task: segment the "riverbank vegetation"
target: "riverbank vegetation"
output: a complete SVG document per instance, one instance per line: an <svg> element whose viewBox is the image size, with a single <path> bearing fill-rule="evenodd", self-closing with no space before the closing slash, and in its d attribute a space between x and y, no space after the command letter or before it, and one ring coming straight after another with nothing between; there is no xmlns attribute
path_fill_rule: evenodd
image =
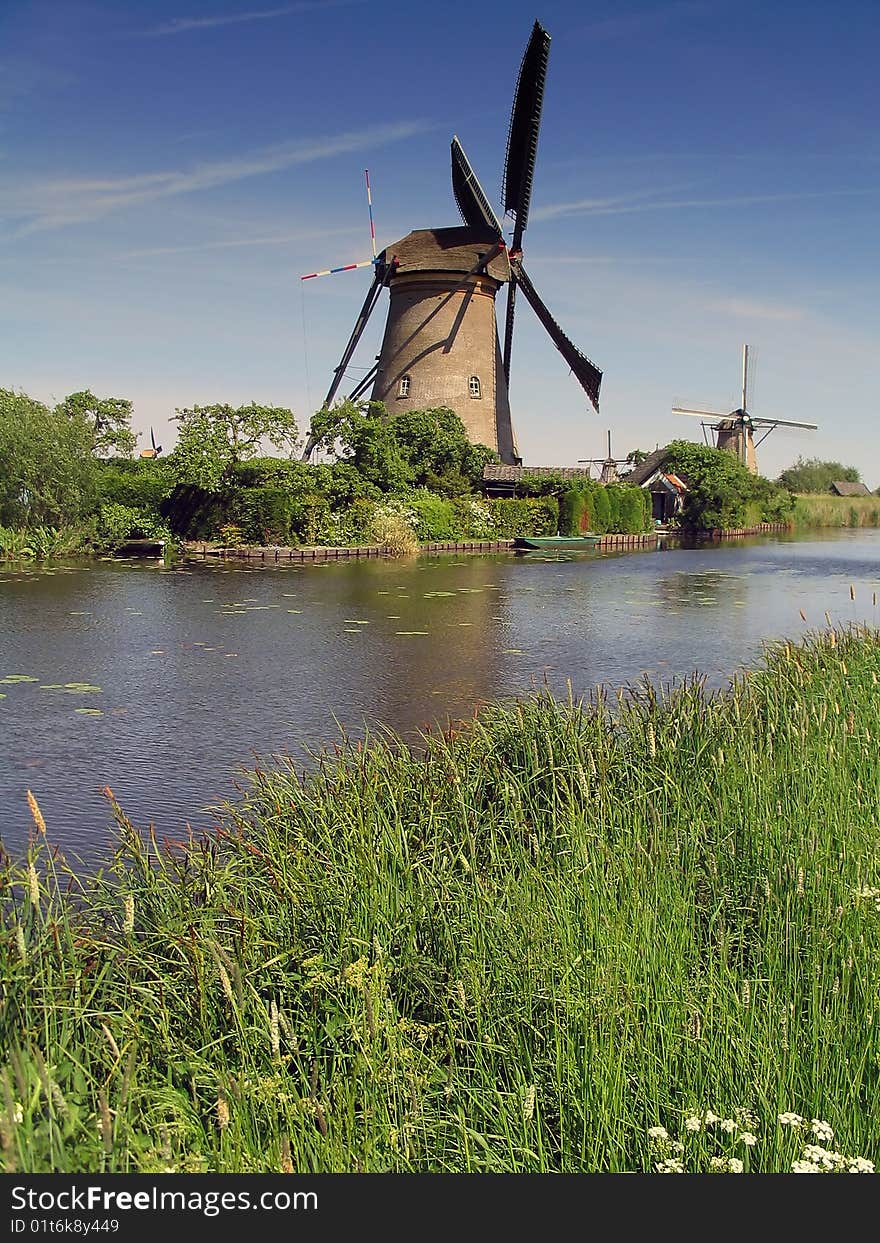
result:
<svg viewBox="0 0 880 1243"><path fill-rule="evenodd" d="M825 528L837 527L862 528L869 527L873 528L880 527L880 497L874 496L845 497L812 493L804 495L798 495L795 499L794 518L795 526Z"/></svg>
<svg viewBox="0 0 880 1243"><path fill-rule="evenodd" d="M90 879L64 862L32 798L33 838L26 860L2 862L0 946L0 1158L6 1171L786 1171L868 1171L880 1154L876 1101L880 1087L880 768L880 633L850 628L776 646L724 694L710 694L697 679L661 691L647 683L575 704L540 696L484 712L411 748L389 733L332 749L301 774L292 762L254 771L240 807L225 810L211 835L162 844L134 828L115 804L119 845L104 871Z"/></svg>
<svg viewBox="0 0 880 1243"><path fill-rule="evenodd" d="M0 390L0 556L16 557L111 551L129 538L212 541L225 545L350 545L377 542L376 530L393 533L386 547L398 550L431 541L511 538L523 535L638 533L652 529L651 495L622 479L608 484L556 474L524 475L516 481L514 496L487 496L482 470L498 456L483 445L472 445L457 414L445 408L394 413L378 403L345 401L312 417L309 435L319 462L299 461L300 431L288 409L262 406L198 405L176 411L179 438L171 454L133 457L132 403L124 398L99 398L87 391L71 394L53 408L11 390ZM786 480L800 479L808 490L832 473L848 480L855 472L839 463L798 462L775 483L750 473L731 453L686 441L672 442L664 464L688 484L677 520L686 529L733 529L795 520L804 525L876 525L876 508L854 500L837 507L820 497L797 509ZM263 456L268 446L281 456Z"/></svg>

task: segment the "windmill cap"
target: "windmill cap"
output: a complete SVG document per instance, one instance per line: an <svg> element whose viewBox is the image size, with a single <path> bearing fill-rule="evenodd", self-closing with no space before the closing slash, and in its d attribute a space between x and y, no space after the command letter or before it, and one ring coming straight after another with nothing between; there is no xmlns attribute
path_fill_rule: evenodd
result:
<svg viewBox="0 0 880 1243"><path fill-rule="evenodd" d="M499 238L489 230L478 230L465 226L447 228L416 230L389 246L385 252L386 256L395 256L397 260L397 271L402 274L421 271L455 272L465 274L471 272L483 257L497 246ZM502 249L485 269L491 277L500 282L509 280L509 266L506 251Z"/></svg>

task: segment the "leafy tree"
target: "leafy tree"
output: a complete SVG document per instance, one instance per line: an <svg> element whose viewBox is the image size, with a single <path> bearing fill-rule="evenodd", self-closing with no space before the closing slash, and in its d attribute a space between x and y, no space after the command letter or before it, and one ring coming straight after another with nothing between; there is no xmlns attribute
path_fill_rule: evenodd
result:
<svg viewBox="0 0 880 1243"><path fill-rule="evenodd" d="M760 476L754 476L731 452L678 439L669 445L666 466L684 479L688 488L685 498L682 516L685 523L704 529L729 529L744 526L754 521L784 521L790 516L793 504L791 497L777 485Z"/></svg>
<svg viewBox="0 0 880 1243"><path fill-rule="evenodd" d="M84 421L92 433L92 451L96 456L105 457L116 455L126 457L133 451L136 444L136 435L131 429L132 401L115 397L99 398L88 390L70 394L57 407L58 412L72 419Z"/></svg>
<svg viewBox="0 0 880 1243"><path fill-rule="evenodd" d="M353 466L365 481L384 492L394 492L422 486L449 496L460 495L469 491L482 476L483 465L498 458L487 446L471 444L461 421L453 411L445 407L390 415L382 403L357 403L345 401L329 410L321 410L312 418L311 433L325 451L337 453L344 462Z"/></svg>
<svg viewBox="0 0 880 1243"><path fill-rule="evenodd" d="M625 460L628 463L634 467L640 465L650 456L648 452L643 451L639 449L635 449L628 453Z"/></svg>
<svg viewBox="0 0 880 1243"><path fill-rule="evenodd" d="M777 482L791 492L798 493L825 493L830 492L831 483L836 481L861 482L858 468L845 466L838 462L798 457L797 461L779 475Z"/></svg>
<svg viewBox="0 0 880 1243"><path fill-rule="evenodd" d="M240 463L257 456L264 441L281 451L293 452L298 443L298 431L294 415L286 408L262 406L252 403L237 409L225 404L178 409L174 417L179 426L178 443L172 455L176 477L179 483L196 486L206 492L217 493L228 485L236 468Z"/></svg>
<svg viewBox="0 0 880 1243"><path fill-rule="evenodd" d="M0 389L0 524L12 527L65 526L78 522L94 508L98 465L92 454L94 444L93 429L86 418L74 412L69 414L54 410L22 393Z"/></svg>

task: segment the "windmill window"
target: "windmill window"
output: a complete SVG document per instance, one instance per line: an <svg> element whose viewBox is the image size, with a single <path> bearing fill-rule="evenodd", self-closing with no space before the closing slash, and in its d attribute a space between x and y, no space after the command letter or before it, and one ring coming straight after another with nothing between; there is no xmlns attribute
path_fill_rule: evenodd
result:
<svg viewBox="0 0 880 1243"><path fill-rule="evenodd" d="M482 397L480 377L472 375L469 380L469 394L472 399L479 399Z"/></svg>
<svg viewBox="0 0 880 1243"><path fill-rule="evenodd" d="M397 398L405 398L409 396L411 384L411 377L408 375L404 375L399 379Z"/></svg>

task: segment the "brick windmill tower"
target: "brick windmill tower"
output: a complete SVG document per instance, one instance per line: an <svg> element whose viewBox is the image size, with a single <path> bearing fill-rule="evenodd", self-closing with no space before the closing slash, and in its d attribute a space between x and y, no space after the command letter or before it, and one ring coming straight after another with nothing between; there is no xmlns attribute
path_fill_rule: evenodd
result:
<svg viewBox="0 0 880 1243"><path fill-rule="evenodd" d="M377 255L370 207L374 259L308 275L303 280L369 265L374 268L373 280L323 404L327 409L334 400L369 319L385 286L389 289L390 303L381 349L375 364L348 394L350 399L360 398L371 388L370 399L383 402L390 413L447 405L459 415L472 442L495 448L504 463L520 462L511 417L509 395L516 293L519 288L597 411L602 374L563 332L534 288L522 264L522 241L528 218L551 36L536 21L522 61L511 117L504 173L504 211L513 217L512 242L507 246L500 222L473 171L457 136L452 141L452 185L464 227L415 230ZM507 292L503 353L497 329L495 298L505 283ZM310 438L302 455L308 459L315 445Z"/></svg>

